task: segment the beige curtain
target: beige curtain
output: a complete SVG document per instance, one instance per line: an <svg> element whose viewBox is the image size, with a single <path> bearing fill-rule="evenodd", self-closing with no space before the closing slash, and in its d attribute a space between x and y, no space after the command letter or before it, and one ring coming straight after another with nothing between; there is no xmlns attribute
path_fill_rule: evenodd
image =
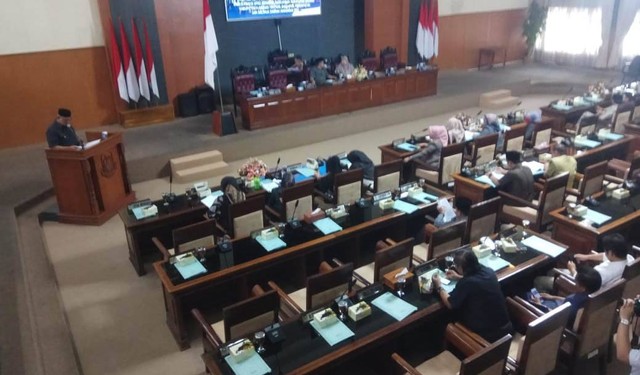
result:
<svg viewBox="0 0 640 375"><path fill-rule="evenodd" d="M628 34L639 10L640 10L640 0L620 0L620 3L617 16L617 21L613 42L610 48L610 52L607 67L612 68L617 68L621 66L623 41Z"/></svg>

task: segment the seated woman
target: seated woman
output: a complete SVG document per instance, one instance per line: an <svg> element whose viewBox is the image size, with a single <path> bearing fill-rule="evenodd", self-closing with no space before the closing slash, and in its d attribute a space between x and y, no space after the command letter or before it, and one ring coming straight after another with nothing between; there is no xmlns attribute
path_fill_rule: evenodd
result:
<svg viewBox="0 0 640 375"><path fill-rule="evenodd" d="M451 117L448 121L446 127L449 137L449 144L461 143L465 141L465 131L464 127L462 123L459 119L455 117Z"/></svg>
<svg viewBox="0 0 640 375"><path fill-rule="evenodd" d="M501 129L499 124L498 122L498 118L496 114L486 114L485 117L485 123L482 129L478 135L476 136L479 137L484 136L496 133L499 133Z"/></svg>
<svg viewBox="0 0 640 375"><path fill-rule="evenodd" d="M416 144L422 149L418 153L404 158L404 163L407 163L413 160L419 160L423 164L422 168L437 171L439 168L440 156L443 145L443 141L446 137L448 141L448 135L445 126L430 126L429 129L428 143L420 143Z"/></svg>
<svg viewBox="0 0 640 375"><path fill-rule="evenodd" d="M335 72L336 76L347 78L347 77L352 75L354 71L354 67L349 61L349 57L341 53L340 58L340 63L336 65Z"/></svg>
<svg viewBox="0 0 640 375"><path fill-rule="evenodd" d="M238 179L236 177L226 176L221 181L220 187L223 194L217 198L210 208L209 217L214 218L224 225L226 225L228 217L228 209L231 204L243 201L246 199L245 193L243 192L241 187L238 183Z"/></svg>
<svg viewBox="0 0 640 375"><path fill-rule="evenodd" d="M323 197L318 196L314 198L315 206L325 209L333 206L334 202L333 190L335 177L336 174L342 172L342 168L338 156L335 155L326 160L327 174L322 178L317 171L315 177L316 181L315 188L325 195Z"/></svg>
<svg viewBox="0 0 640 375"><path fill-rule="evenodd" d="M531 141L535 129L535 125L541 121L541 110L535 110L528 112L525 116L525 122L527 125L525 130L525 134L524 139L527 141Z"/></svg>
<svg viewBox="0 0 640 375"><path fill-rule="evenodd" d="M295 181L293 174L288 172L284 172L281 182L279 187L275 188L270 192L268 196L267 205L274 209L277 212L281 212L284 208L284 207L281 195L283 190L294 185Z"/></svg>
<svg viewBox="0 0 640 375"><path fill-rule="evenodd" d="M347 158L351 164L349 168L350 170L359 168L363 169L364 175L364 179L368 180L373 181L374 177L374 164L372 160L363 152L359 150L352 150L347 156Z"/></svg>
<svg viewBox="0 0 640 375"><path fill-rule="evenodd" d="M495 274L491 269L480 264L476 256L471 249L467 248L455 252L453 269L447 270L446 279L457 281L456 287L450 294L442 288L440 278L437 273L432 279L435 292L441 299L444 305L456 313L459 321L473 331L477 333L489 342L494 342L513 330L507 310L506 302L501 287Z"/></svg>
<svg viewBox="0 0 640 375"><path fill-rule="evenodd" d="M304 62L301 55L295 55L293 64L288 67L288 71L299 72L303 71L304 67Z"/></svg>

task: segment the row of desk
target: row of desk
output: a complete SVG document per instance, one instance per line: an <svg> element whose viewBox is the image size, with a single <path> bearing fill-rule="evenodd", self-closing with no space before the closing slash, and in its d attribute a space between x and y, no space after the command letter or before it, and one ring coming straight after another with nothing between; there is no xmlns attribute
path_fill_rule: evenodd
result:
<svg viewBox="0 0 640 375"><path fill-rule="evenodd" d="M353 111L436 94L438 70L433 69L424 71L410 70L402 74L357 82L351 82L301 91L289 92L271 96L242 98L241 103L243 125L247 130L252 130Z"/></svg>
<svg viewBox="0 0 640 375"><path fill-rule="evenodd" d="M451 319L447 309L436 295L420 294L415 277L403 299L418 309L402 320L396 320L370 302L380 295L363 299L372 307L372 315L359 322L349 321L345 323L355 335L351 338L331 346L307 324L303 324L299 319L287 322L282 325L282 331L286 336L286 340L277 346L267 344L267 352L261 356L274 373L292 374L333 373L346 363L358 359L364 353L376 350L386 358L390 357L389 347L393 347L405 335L420 329L427 324L440 322L445 324ZM552 263L553 259L547 255L525 246L525 251L512 254L502 252L500 257L512 264L498 271L497 275L505 293L522 288L519 283L529 276ZM217 353L207 353L203 356L208 371L214 374L233 374L232 370ZM436 267L445 269L444 260L440 259L417 266L422 273ZM554 241L544 238L548 241L566 250L566 247ZM381 362L380 358L370 358L376 363Z"/></svg>

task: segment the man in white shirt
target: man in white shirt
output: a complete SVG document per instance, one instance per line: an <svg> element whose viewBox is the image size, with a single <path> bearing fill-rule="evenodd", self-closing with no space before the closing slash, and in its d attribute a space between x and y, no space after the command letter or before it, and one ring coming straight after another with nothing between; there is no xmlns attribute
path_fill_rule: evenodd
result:
<svg viewBox="0 0 640 375"><path fill-rule="evenodd" d="M575 259L580 262L583 261L588 261L601 262L593 268L600 273L602 278L602 289L609 286L621 278L627 264L633 261L633 257L627 253L627 246L624 238L621 234L617 233L603 237L602 241L604 253L580 254L576 254ZM575 275L575 264L569 261L568 268L572 275Z"/></svg>
<svg viewBox="0 0 640 375"><path fill-rule="evenodd" d="M630 375L640 375L640 349L631 349L629 337L633 319L635 301L632 299L626 299L620 309L620 319L617 330L616 339L616 352L618 360L631 366ZM640 297L640 296L636 296L636 300ZM635 325L637 326L637 321Z"/></svg>

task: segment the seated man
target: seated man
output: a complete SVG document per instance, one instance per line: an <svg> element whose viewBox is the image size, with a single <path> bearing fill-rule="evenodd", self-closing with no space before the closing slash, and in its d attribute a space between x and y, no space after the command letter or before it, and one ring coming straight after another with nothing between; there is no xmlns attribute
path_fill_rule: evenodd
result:
<svg viewBox="0 0 640 375"><path fill-rule="evenodd" d="M589 294L594 293L600 289L602 283L602 279L599 273L591 267L587 266L581 266L576 275L575 280L578 291L566 297L556 296L543 292L539 293L541 298L531 297L531 302L540 305L549 310L553 309L567 302L571 303L571 312L567 324L569 328L573 327L577 313L584 305L588 298Z"/></svg>
<svg viewBox="0 0 640 375"><path fill-rule="evenodd" d="M294 72L302 72L304 68L304 62L301 55L295 55L293 64L287 68L289 69L287 70Z"/></svg>
<svg viewBox="0 0 640 375"><path fill-rule="evenodd" d="M310 70L310 78L311 82L317 86L322 86L331 85L332 83L327 81L330 79L336 79L336 77L332 75L328 74L325 63L323 58L318 58L313 66Z"/></svg>
<svg viewBox="0 0 640 375"><path fill-rule="evenodd" d="M549 178L559 175L565 172L569 172L569 179L567 185L569 188L573 187L573 183L577 167L576 159L572 156L567 155L567 149L565 145L561 144L557 144L552 151L553 158L547 163L545 170L544 177Z"/></svg>
<svg viewBox="0 0 640 375"><path fill-rule="evenodd" d="M599 253L585 254L576 254L574 257L577 262L588 261L600 262L593 268L601 275L602 288L609 286L621 278L627 264L633 261L633 257L628 255L626 242L623 236L618 233L606 235L602 238L602 246L604 251ZM536 277L534 281L534 285L537 290L541 292L549 292L553 290L554 275ZM567 269L561 270L574 278L577 273L576 264L572 261L567 262Z"/></svg>
<svg viewBox="0 0 640 375"><path fill-rule="evenodd" d="M623 95L619 93L614 93L612 97L613 104L607 107L602 107L598 105L596 108L596 112L586 111L582 114L576 123L577 128L585 118L593 116L598 116L597 123L598 127L607 126L611 124L614 117L618 109L618 105L623 103Z"/></svg>
<svg viewBox="0 0 640 375"><path fill-rule="evenodd" d="M535 110L528 113L525 117L525 122L527 125L525 130L525 134L524 139L527 141L531 141L532 139L536 124L540 122L542 117L541 110Z"/></svg>
<svg viewBox="0 0 640 375"><path fill-rule="evenodd" d="M521 152L517 151L507 151L506 154L507 166L506 170L500 168L499 172L507 172L500 179L499 175L494 171L489 173L489 177L496 186L496 190L505 192L528 201L532 200L534 196L534 181L532 172L529 168L522 166Z"/></svg>
<svg viewBox="0 0 640 375"><path fill-rule="evenodd" d="M481 336L488 341L494 342L513 330L507 311L506 302L496 275L491 269L480 264L472 250L467 248L456 251L454 258L454 270L447 270L447 279L458 281L456 287L450 294L442 288L440 277L436 274L432 279L435 290L445 306L459 314L459 320L467 327Z"/></svg>

